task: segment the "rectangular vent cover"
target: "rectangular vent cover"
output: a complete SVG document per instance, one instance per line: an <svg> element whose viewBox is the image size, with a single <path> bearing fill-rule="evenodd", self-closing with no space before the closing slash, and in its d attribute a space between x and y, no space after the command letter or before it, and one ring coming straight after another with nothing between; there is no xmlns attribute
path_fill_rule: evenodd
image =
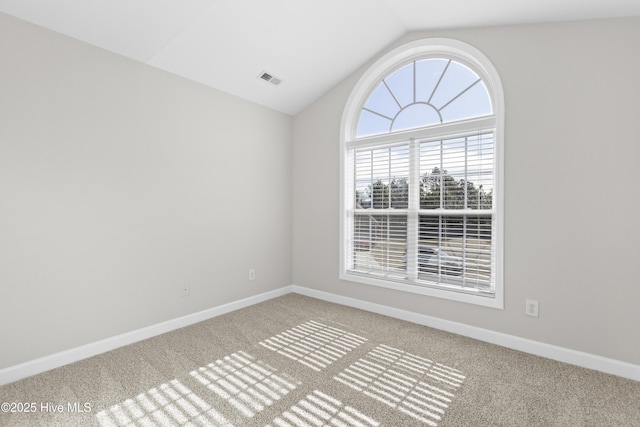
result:
<svg viewBox="0 0 640 427"><path fill-rule="evenodd" d="M282 80L276 77L271 74L266 72L262 72L258 77L274 85L278 85L280 84Z"/></svg>

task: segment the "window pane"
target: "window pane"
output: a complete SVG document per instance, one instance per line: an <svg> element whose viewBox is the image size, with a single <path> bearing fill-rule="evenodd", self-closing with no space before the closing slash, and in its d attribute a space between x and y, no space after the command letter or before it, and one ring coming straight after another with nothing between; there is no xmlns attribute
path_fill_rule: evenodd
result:
<svg viewBox="0 0 640 427"><path fill-rule="evenodd" d="M473 117L477 117L492 114L492 107L489 95L483 82L478 83L440 111L444 122L448 122Z"/></svg>
<svg viewBox="0 0 640 427"><path fill-rule="evenodd" d="M416 102L428 102L431 98L435 88L446 66L449 61L445 59L427 59L416 62Z"/></svg>
<svg viewBox="0 0 640 427"><path fill-rule="evenodd" d="M357 137L362 137L386 133L390 131L392 121L389 119L370 112L366 110L362 110L360 116L359 123L358 121Z"/></svg>
<svg viewBox="0 0 640 427"><path fill-rule="evenodd" d="M492 218L488 216L433 216L421 215L419 221L419 240L417 256L418 279L426 281L488 290L491 282L492 260Z"/></svg>
<svg viewBox="0 0 640 427"><path fill-rule="evenodd" d="M420 209L492 209L493 178L493 133L479 135L424 142L420 144Z"/></svg>
<svg viewBox="0 0 640 427"><path fill-rule="evenodd" d="M378 215L366 213L367 214L354 214L354 224L352 269L360 272L381 274L402 277L406 276L406 267L404 258L407 242L407 215Z"/></svg>
<svg viewBox="0 0 640 427"><path fill-rule="evenodd" d="M385 79L385 81L396 99L402 108L414 102L414 83L413 74L414 65L411 63L399 69Z"/></svg>
<svg viewBox="0 0 640 427"><path fill-rule="evenodd" d="M408 205L409 185L409 149L408 145L364 150L357 150L355 154L355 208L370 209L406 209Z"/></svg>
<svg viewBox="0 0 640 427"><path fill-rule="evenodd" d="M374 90L364 106L364 108L371 111L392 119L394 118L396 114L400 111L400 107L385 84L381 82L375 90Z"/></svg>
<svg viewBox="0 0 640 427"><path fill-rule="evenodd" d="M438 109L443 107L475 82L479 80L478 76L468 68L452 60L446 69L438 86L430 102ZM469 118L469 114L465 116Z"/></svg>

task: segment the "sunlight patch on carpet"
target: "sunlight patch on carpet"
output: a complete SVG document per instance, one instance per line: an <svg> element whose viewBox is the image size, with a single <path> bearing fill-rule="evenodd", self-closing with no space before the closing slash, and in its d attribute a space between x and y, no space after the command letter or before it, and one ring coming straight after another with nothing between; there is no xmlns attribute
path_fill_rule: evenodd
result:
<svg viewBox="0 0 640 427"><path fill-rule="evenodd" d="M345 405L340 401L322 392L315 390L274 420L271 424L264 427L300 427L334 425L340 427L377 427L379 423L351 406Z"/></svg>
<svg viewBox="0 0 640 427"><path fill-rule="evenodd" d="M134 399L128 399L124 401L98 413L96 418L101 427L133 426L159 426L163 427L183 425L190 421L206 427L229 427L233 426L227 419L202 398L176 379L140 394Z"/></svg>
<svg viewBox="0 0 640 427"><path fill-rule="evenodd" d="M190 425L196 425L206 427L234 427L223 412L234 420L249 419L298 387L300 382L283 373L275 374L278 370L242 351L239 351L200 368L190 372L191 378L214 393L218 404L215 409L209 402L212 397L195 393L178 379L173 380L126 400L98 413L96 418L101 427L135 426L155 426L164 427Z"/></svg>
<svg viewBox="0 0 640 427"><path fill-rule="evenodd" d="M463 383L465 376L458 370L416 355L385 345L379 345L339 374L334 379L350 387L399 411L431 426L437 426L455 395Z"/></svg>
<svg viewBox="0 0 640 427"><path fill-rule="evenodd" d="M309 321L293 328L260 342L262 346L307 366L316 371L320 371L366 342L367 339L346 331L314 321Z"/></svg>
<svg viewBox="0 0 640 427"><path fill-rule="evenodd" d="M293 390L299 385L297 381L285 375L275 375L277 370L262 362L256 360L245 352L238 352L226 357L190 373L192 377L212 391L220 398L228 402L245 417L250 418Z"/></svg>

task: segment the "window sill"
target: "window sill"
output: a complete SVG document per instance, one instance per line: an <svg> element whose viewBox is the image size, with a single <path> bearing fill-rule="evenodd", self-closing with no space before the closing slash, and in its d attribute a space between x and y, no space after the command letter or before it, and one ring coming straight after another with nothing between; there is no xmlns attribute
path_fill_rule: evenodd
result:
<svg viewBox="0 0 640 427"><path fill-rule="evenodd" d="M360 273L348 271L340 273L340 279L346 281L381 287L414 294L418 294L433 297L498 309L502 310L504 306L502 295L497 290L491 293L472 290L464 290L456 286L438 285L431 285L426 282L420 282L414 283L402 278L392 280L378 277L374 274Z"/></svg>

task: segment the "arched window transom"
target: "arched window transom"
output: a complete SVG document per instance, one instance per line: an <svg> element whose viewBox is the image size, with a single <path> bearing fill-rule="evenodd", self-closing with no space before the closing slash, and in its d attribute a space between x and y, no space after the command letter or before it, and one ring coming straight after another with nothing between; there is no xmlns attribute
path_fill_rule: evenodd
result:
<svg viewBox="0 0 640 427"><path fill-rule="evenodd" d="M411 62L385 77L372 92L361 110L357 130L357 137L362 137L400 131L489 115L493 113L491 99L484 82L473 70L457 61L443 58L429 58Z"/></svg>

